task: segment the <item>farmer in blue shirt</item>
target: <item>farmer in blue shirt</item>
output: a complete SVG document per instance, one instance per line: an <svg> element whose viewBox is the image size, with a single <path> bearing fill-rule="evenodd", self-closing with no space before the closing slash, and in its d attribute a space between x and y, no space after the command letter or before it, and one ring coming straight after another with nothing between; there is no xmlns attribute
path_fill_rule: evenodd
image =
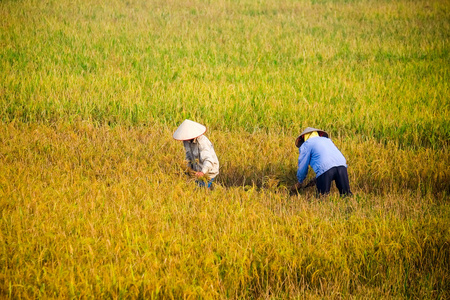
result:
<svg viewBox="0 0 450 300"><path fill-rule="evenodd" d="M316 175L316 185L318 194L329 194L333 179L341 195L351 195L347 170L347 166L345 157L328 137L328 133L322 130L308 127L296 139L295 144L299 149L297 177L298 181L290 190L295 191L302 187L302 184L307 175L308 167L310 164Z"/></svg>

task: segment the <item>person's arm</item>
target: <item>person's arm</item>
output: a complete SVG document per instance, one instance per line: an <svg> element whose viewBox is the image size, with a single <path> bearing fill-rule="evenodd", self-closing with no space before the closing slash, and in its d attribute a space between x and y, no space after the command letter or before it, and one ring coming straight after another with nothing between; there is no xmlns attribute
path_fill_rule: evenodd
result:
<svg viewBox="0 0 450 300"><path fill-rule="evenodd" d="M185 148L185 155L187 163L187 166L192 169L193 169L193 164L194 160L189 143L188 141L183 141L183 144Z"/></svg>
<svg viewBox="0 0 450 300"><path fill-rule="evenodd" d="M302 183L306 177L310 160L310 153L308 149L305 149L307 148L303 146L298 150L300 151L299 156L298 162L297 177L298 182L293 185L290 189L291 196L297 194L302 187Z"/></svg>
<svg viewBox="0 0 450 300"><path fill-rule="evenodd" d="M214 159L213 160L214 149L210 141L206 139L203 139L199 144L199 149L200 159L202 163L202 168L198 175L200 177L209 172L213 167L213 163Z"/></svg>
<svg viewBox="0 0 450 300"><path fill-rule="evenodd" d="M303 182L307 175L308 169L308 167L310 163L310 149L302 144L302 148L301 146L299 152L298 164L297 175L298 184L300 184Z"/></svg>

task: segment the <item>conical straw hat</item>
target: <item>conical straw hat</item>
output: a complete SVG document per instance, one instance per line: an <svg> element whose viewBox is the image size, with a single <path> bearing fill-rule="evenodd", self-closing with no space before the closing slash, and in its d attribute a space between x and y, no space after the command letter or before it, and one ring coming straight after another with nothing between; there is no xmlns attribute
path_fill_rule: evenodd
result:
<svg viewBox="0 0 450 300"><path fill-rule="evenodd" d="M320 129L313 128L311 127L307 127L297 138L295 142L296 147L298 147L298 148L303 144L304 140L303 136L308 133L314 132L314 131L318 132L319 136L324 137L329 137L328 133Z"/></svg>
<svg viewBox="0 0 450 300"><path fill-rule="evenodd" d="M206 128L205 126L193 121L186 119L177 129L174 133L173 135L173 139L182 141L189 140L196 138L200 136L206 132Z"/></svg>

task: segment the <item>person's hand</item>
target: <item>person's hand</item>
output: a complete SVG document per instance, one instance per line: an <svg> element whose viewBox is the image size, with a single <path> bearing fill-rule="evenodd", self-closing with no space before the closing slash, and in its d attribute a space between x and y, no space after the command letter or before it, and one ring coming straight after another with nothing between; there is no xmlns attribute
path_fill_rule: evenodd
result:
<svg viewBox="0 0 450 300"><path fill-rule="evenodd" d="M197 178L200 178L204 176L205 174L202 172L196 172L195 175Z"/></svg>

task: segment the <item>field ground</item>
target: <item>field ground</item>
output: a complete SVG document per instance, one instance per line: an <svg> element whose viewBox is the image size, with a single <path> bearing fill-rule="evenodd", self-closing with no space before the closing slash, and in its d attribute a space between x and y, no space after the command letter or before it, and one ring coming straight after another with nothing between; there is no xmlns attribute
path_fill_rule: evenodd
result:
<svg viewBox="0 0 450 300"><path fill-rule="evenodd" d="M218 299L230 298L261 299L385 298L450 299L450 160L449 63L450 1L288 1L88 1L8 1L0 3L0 298L191 298ZM312 187L292 197L287 190L294 183L298 150L294 145L295 137L306 125L325 129L346 157L353 197L341 198L334 188L330 196L317 198ZM186 117L205 124L221 163L220 173L213 191L200 189L185 175L182 144L172 139L172 133Z"/></svg>

